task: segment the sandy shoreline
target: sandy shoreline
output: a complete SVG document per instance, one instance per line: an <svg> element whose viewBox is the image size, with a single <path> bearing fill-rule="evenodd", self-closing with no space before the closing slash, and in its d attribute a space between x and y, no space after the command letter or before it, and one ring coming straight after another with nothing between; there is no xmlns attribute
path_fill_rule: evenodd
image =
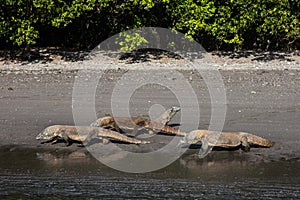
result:
<svg viewBox="0 0 300 200"><path fill-rule="evenodd" d="M252 133L275 142L272 148L252 148L250 152L215 150L203 159L197 158L198 148L192 148L167 167L149 173L133 174L118 171L103 164L97 160L83 147L79 147L75 144L67 147L62 143L53 145L41 143L34 137L46 127L55 124L74 125L73 106L74 83L80 71L88 70L92 73L101 69L103 73L99 80L95 95L95 112L98 117L112 114L112 93L119 84L119 80L129 72L138 72L141 79L154 73L171 69L180 74L191 86L195 93L199 105L200 115L198 129L207 129L211 121L211 96L201 75L181 60L171 59L161 59L129 64L112 56L93 61L88 65L83 61L72 62L54 58L52 62L35 61L30 63L20 62L0 61L0 185L0 198L5 199L51 199L55 198L60 199L122 199L126 198L177 199L191 198L204 199L284 199L282 198L299 199L300 166L300 124L300 70L299 56L295 54L283 54L267 55L250 53L250 55L211 55L215 58L208 66L212 65L220 72L226 93L226 114L223 131L243 131ZM171 106L180 106L185 109L196 109L192 106L181 106L179 98L190 105L192 99L189 95L177 96L173 93L174 88L169 89L155 84L141 87L132 94L129 106L131 115L149 118L152 105L157 104L167 108ZM167 144L173 136L156 135L148 139L152 144L142 145L115 144L125 150L135 152L153 151ZM179 112L170 123L176 128L181 128L185 131L190 131L194 117ZM165 74L168 81L176 86L177 77L173 73ZM88 115L83 115L87 125L95 120ZM91 80L88 76L81 86L84 90ZM132 77L128 79L129 84L137 78ZM78 96L86 100L84 92ZM83 110L90 107L83 103ZM123 102L121 98L116 102Z"/></svg>
<svg viewBox="0 0 300 200"><path fill-rule="evenodd" d="M299 123L300 115L299 104L300 93L299 89L300 81L300 71L294 70L220 70L225 85L227 98L227 110L224 131L244 131L256 134L276 142L275 146L269 149L254 149L249 153L253 158L267 161L278 160L291 160L300 158L299 139ZM0 145L21 145L33 147L40 147L39 141L35 141L35 136L46 127L53 124L63 124L74 125L72 110L72 94L76 71L59 71L55 70L45 71L28 71L28 73L4 71L0 74L1 94L1 118ZM162 88L150 86L144 90L138 90L136 94L132 96L131 115L148 117L148 110L153 103L159 104L168 107L179 104L175 96ZM111 114L111 95L116 83L127 70L108 70L103 76L101 80L102 87L97 89L96 100L96 112L99 117ZM200 107L201 114L200 123L198 128L207 129L210 122L210 95L199 75L189 70L178 70L190 82L196 93ZM154 138L151 145L141 147L145 150L159 148L158 141L169 142L169 136L160 136ZM180 122L180 114L171 122L175 124ZM66 148L62 143L50 148ZM139 149L135 146L131 146L134 151ZM87 124L93 120L87 119ZM77 149L76 145L70 148ZM193 120L188 116L187 120Z"/></svg>
<svg viewBox="0 0 300 200"><path fill-rule="evenodd" d="M188 56L183 59L177 59L164 54L156 57L152 55L148 57L145 55L141 58L135 60L129 56L124 59L122 57L124 53L114 52L100 52L90 59L87 56L82 59L71 61L61 56L55 55L54 54L50 60L43 60L37 59L30 62L24 61L0 59L0 71L10 71L20 73L29 73L39 71L46 74L49 71L63 71L84 70L88 69L92 70L113 69L134 70L138 69L142 70L153 69L167 69L190 70L197 68L213 67L220 70L300 70L300 52L254 52L250 51L248 52L213 52L203 54L203 58L194 58L192 62L195 62L199 65L192 66L187 62Z"/></svg>

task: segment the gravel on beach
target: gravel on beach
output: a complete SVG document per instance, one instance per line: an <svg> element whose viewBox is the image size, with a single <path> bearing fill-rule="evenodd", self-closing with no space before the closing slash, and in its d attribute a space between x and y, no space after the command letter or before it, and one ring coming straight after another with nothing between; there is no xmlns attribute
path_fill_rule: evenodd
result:
<svg viewBox="0 0 300 200"><path fill-rule="evenodd" d="M53 71L70 71L84 69L98 70L101 69L123 69L131 70L136 69L140 70L155 69L171 69L190 70L196 67L190 64L189 59L192 58L191 62L196 62L199 68L214 67L219 70L300 70L300 54L298 51L292 52L259 52L248 51L244 52L215 52L202 54L203 58L197 58L198 54L197 53L189 54L183 58L175 57L168 54L137 54L139 55L116 52L101 52L93 55L92 58L88 58L89 56L71 59L70 58L56 55L49 55L47 60L38 58L29 62L30 61L11 60L0 57L0 71L4 72L29 73L33 73L39 71L39 73L47 73Z"/></svg>

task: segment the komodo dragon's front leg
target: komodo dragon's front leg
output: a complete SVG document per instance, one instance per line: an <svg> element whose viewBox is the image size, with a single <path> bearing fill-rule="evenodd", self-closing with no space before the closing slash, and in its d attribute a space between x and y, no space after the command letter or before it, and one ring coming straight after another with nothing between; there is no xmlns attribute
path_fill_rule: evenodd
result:
<svg viewBox="0 0 300 200"><path fill-rule="evenodd" d="M55 136L49 140L45 142L45 143L48 142L47 143L51 141L51 145L55 144L59 141L61 140L66 143L65 144L66 146L70 146L72 144L71 140L73 139L70 139L67 133L63 130L59 130L56 136Z"/></svg>
<svg viewBox="0 0 300 200"><path fill-rule="evenodd" d="M250 143L249 145L248 140L246 136L242 136L241 140L242 150L246 152L249 152L250 150Z"/></svg>
<svg viewBox="0 0 300 200"><path fill-rule="evenodd" d="M207 135L206 136L202 138L201 143L201 147L199 151L198 156L199 158L203 158L207 155L212 151L213 146L210 146L209 143L209 137L211 136Z"/></svg>
<svg viewBox="0 0 300 200"><path fill-rule="evenodd" d="M70 138L67 133L63 130L62 129L59 133L61 138L65 143L66 146L70 146L72 143ZM79 142L81 142L80 140Z"/></svg>
<svg viewBox="0 0 300 200"><path fill-rule="evenodd" d="M89 146L91 141L96 138L102 140L103 145L104 144L106 144L110 143L110 140L106 138L104 138L100 136L99 137L99 132L98 130L94 130L90 132L89 132L86 138L82 143L86 145L84 146Z"/></svg>
<svg viewBox="0 0 300 200"><path fill-rule="evenodd" d="M41 142L41 144L51 143L51 145L56 144L60 139L60 137L59 136L55 136L50 139L46 141Z"/></svg>

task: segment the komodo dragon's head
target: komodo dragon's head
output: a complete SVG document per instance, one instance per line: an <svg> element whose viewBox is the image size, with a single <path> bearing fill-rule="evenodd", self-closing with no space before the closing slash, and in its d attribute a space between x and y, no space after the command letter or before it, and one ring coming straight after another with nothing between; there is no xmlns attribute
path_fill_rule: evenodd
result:
<svg viewBox="0 0 300 200"><path fill-rule="evenodd" d="M36 136L36 139L39 140L48 140L58 135L59 133L60 127L56 125L52 126L50 126L46 128Z"/></svg>
<svg viewBox="0 0 300 200"><path fill-rule="evenodd" d="M181 110L181 108L180 107L172 106L171 109L172 112L177 112Z"/></svg>

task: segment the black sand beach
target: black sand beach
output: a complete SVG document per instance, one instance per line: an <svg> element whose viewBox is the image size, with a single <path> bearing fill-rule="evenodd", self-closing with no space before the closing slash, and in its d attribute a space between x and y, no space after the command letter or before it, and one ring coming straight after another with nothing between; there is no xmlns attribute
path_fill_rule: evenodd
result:
<svg viewBox="0 0 300 200"><path fill-rule="evenodd" d="M1 109L0 118L1 128L0 133L1 157L0 167L1 183L0 196L4 198L19 198L42 197L47 199L58 198L158 198L193 198L252 199L257 197L266 198L283 198L296 199L300 194L300 147L299 143L300 139L300 71L294 70L233 70L221 71L226 90L227 100L226 104L227 108L224 131L243 131L252 133L271 140L275 142L275 146L270 148L252 148L250 152L232 151L214 151L202 160L197 157L198 149L191 149L184 155L171 165L158 171L144 174L129 174L116 171L105 166L93 158L84 148L74 145L67 147L62 143L54 145L40 143L34 137L48 125L59 124L74 125L72 110L72 92L76 71L50 70L46 73L36 72L24 73L2 70L0 74L0 102ZM180 105L173 93L162 87L153 85L148 85L136 91L130 102L130 111L132 116L148 117L149 108L154 104L159 104L167 108L174 105ZM117 81L126 71L122 70L109 70L101 78L96 95L96 109L98 117L111 114L111 93ZM200 109L199 129L207 129L211 115L209 93L198 73L183 69L180 73L189 80L197 95ZM169 141L171 136L161 135L149 138L152 144L140 146L124 144L117 145L135 151L156 149ZM177 129L180 122L180 112L171 122Z"/></svg>

